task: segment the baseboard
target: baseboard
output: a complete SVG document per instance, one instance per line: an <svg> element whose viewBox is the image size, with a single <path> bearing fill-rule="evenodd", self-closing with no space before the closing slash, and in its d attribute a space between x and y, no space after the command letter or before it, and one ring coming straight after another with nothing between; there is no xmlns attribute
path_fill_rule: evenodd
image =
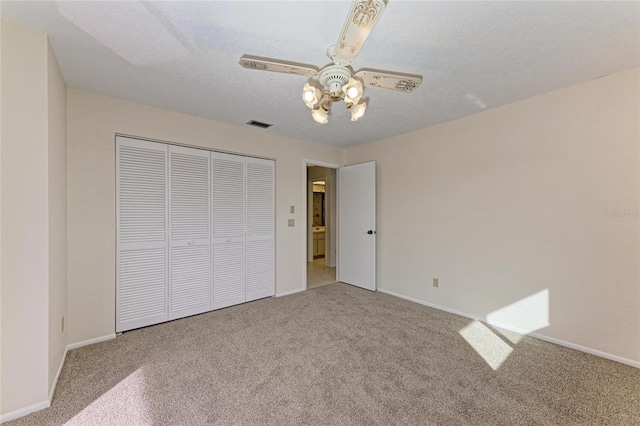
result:
<svg viewBox="0 0 640 426"><path fill-rule="evenodd" d="M74 343L67 346L67 350L70 350L79 348L85 346L110 340L115 338L117 334L113 333L115 334L111 334L87 340Z"/></svg>
<svg viewBox="0 0 640 426"><path fill-rule="evenodd" d="M35 404L1 415L0 416L0 424L13 420L14 420L40 410L50 407L50 400L46 400Z"/></svg>
<svg viewBox="0 0 640 426"><path fill-rule="evenodd" d="M608 353L591 348L543 335L534 332L527 335L538 339L583 352L614 361L640 369L640 361L637 361Z"/></svg>
<svg viewBox="0 0 640 426"><path fill-rule="evenodd" d="M289 291L281 293L278 293L274 296L277 297L281 297L291 295L297 293L302 292L306 290L306 288L298 288L300 289L296 289Z"/></svg>
<svg viewBox="0 0 640 426"><path fill-rule="evenodd" d="M55 377L49 393L49 402L51 403L53 400L53 398L57 384L58 381L62 370L64 365L69 348L69 346L67 346L64 351L60 364Z"/></svg>
<svg viewBox="0 0 640 426"><path fill-rule="evenodd" d="M384 289L378 288L379 292L383 293L429 307L460 316L474 320L532 337L537 339L569 348L634 367L640 369L640 361L629 359L591 348L569 342L563 340L550 337L534 332L529 332L517 327L469 314L408 296L404 295Z"/></svg>
<svg viewBox="0 0 640 426"><path fill-rule="evenodd" d="M92 344L114 339L117 336L114 334L108 335L71 344L66 347L59 367L49 393L48 400L40 402L6 414L0 415L0 424L6 422L19 418L40 410L50 407L53 400L54 393L69 350L75 349Z"/></svg>

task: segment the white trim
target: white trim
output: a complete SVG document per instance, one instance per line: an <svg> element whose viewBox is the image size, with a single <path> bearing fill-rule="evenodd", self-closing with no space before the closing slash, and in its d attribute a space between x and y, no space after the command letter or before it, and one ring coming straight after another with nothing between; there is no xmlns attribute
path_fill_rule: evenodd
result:
<svg viewBox="0 0 640 426"><path fill-rule="evenodd" d="M309 159L303 159L305 169L305 171L308 164L311 164L315 166L323 167L333 169L337 169L343 167L342 165L336 163L332 163L320 161Z"/></svg>
<svg viewBox="0 0 640 426"><path fill-rule="evenodd" d="M527 335L537 339L545 341L569 348L614 361L640 369L640 361L637 361L615 355L594 349L558 339L539 334L540 333L531 333ZM508 328L503 326L499 327Z"/></svg>
<svg viewBox="0 0 640 426"><path fill-rule="evenodd" d="M160 143L168 145L197 149L205 151L222 153L225 154L237 155L252 158L262 159L276 161L276 158L274 157L259 156L240 152L241 151L230 151L214 148L207 147L199 145L193 145L167 140L157 139L146 137L137 136L124 133L120 133L116 132L115 135L117 138L118 136L130 139L135 139L145 141Z"/></svg>
<svg viewBox="0 0 640 426"><path fill-rule="evenodd" d="M544 341L600 357L614 361L640 369L640 361L638 361L622 357L598 350L537 333L524 330L513 326L462 312L407 296L384 289L378 288L379 292L403 299L429 307L460 316L474 320L532 337Z"/></svg>
<svg viewBox="0 0 640 426"><path fill-rule="evenodd" d="M45 400L14 411L1 415L0 416L0 423L2 423L17 419L43 409L50 407L50 400Z"/></svg>
<svg viewBox="0 0 640 426"><path fill-rule="evenodd" d="M377 288L377 291L397 297L406 300L426 306L443 311L456 315L465 317L471 319L483 321L483 319L475 316L458 311L442 306L434 304L415 298L397 293L381 288Z"/></svg>
<svg viewBox="0 0 640 426"><path fill-rule="evenodd" d="M111 340L116 338L116 334L114 333L115 334L111 334L87 340L74 343L67 346L67 350L71 350L79 348L85 346L106 341Z"/></svg>
<svg viewBox="0 0 640 426"><path fill-rule="evenodd" d="M276 293L275 296L276 297L281 297L291 295L296 293L303 292L306 290L306 287L302 287L302 288L295 289L290 291L280 293Z"/></svg>
<svg viewBox="0 0 640 426"><path fill-rule="evenodd" d="M66 358L69 348L69 346L67 346L64 351L60 364L55 377L49 393L49 399L50 405L53 400L53 398L57 384L58 381L65 362Z"/></svg>

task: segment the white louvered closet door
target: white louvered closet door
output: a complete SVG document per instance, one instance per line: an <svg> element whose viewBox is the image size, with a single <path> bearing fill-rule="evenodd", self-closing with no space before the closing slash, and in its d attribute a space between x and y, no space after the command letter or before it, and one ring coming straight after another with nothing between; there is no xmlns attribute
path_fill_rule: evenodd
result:
<svg viewBox="0 0 640 426"><path fill-rule="evenodd" d="M210 151L174 146L169 146L170 165L169 170L169 219L170 241L169 272L169 320L205 312L210 310L210 191Z"/></svg>
<svg viewBox="0 0 640 426"><path fill-rule="evenodd" d="M116 194L117 216L116 303L116 333L161 322L168 320L167 305L167 264L168 258L167 205L167 145L121 137L116 137Z"/></svg>
<svg viewBox="0 0 640 426"><path fill-rule="evenodd" d="M274 264L274 173L274 162L270 160L247 158L246 163L247 189L247 211L246 215L247 237L247 296L245 300L249 301L275 295Z"/></svg>
<svg viewBox="0 0 640 426"><path fill-rule="evenodd" d="M211 152L212 203L212 257L213 273L212 296L212 310L246 302L245 239L245 158L240 156Z"/></svg>

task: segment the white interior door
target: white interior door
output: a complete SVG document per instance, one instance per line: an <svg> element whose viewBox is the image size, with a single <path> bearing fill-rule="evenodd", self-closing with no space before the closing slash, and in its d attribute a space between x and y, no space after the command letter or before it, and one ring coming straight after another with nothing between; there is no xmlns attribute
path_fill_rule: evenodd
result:
<svg viewBox="0 0 640 426"><path fill-rule="evenodd" d="M338 281L350 284L370 290L376 291L376 273L375 269L376 247L376 220L375 211L376 207L375 162L369 162L360 164L338 168L338 175Z"/></svg>

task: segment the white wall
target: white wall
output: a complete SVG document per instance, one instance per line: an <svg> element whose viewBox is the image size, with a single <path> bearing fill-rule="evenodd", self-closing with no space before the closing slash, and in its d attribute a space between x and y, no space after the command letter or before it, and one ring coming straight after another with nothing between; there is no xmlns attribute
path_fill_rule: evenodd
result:
<svg viewBox="0 0 640 426"><path fill-rule="evenodd" d="M48 398L49 245L48 174L49 154L48 150L47 59L48 44L46 34L28 29L7 21L2 21L1 30L2 78L1 85L1 156L2 208L0 226L2 230L1 313L1 325L0 334L2 342L0 373L0 415L45 402Z"/></svg>
<svg viewBox="0 0 640 426"><path fill-rule="evenodd" d="M303 158L312 158L323 162L340 163L342 151L337 149L274 135L268 131L234 126L76 90L69 89L67 101L68 110L67 145L68 177L68 310L69 342L74 343L114 334L115 327L115 134L119 133L250 155L276 158L276 293L280 294L302 288L306 253L305 232L303 228L305 171L303 165ZM296 219L296 227L287 227L288 218ZM294 216L289 213L289 205L297 207Z"/></svg>
<svg viewBox="0 0 640 426"><path fill-rule="evenodd" d="M67 342L66 325L63 333L62 326L62 317L66 314L67 298L67 185L66 174L67 168L66 153L66 86L61 74L55 55L50 45L48 45L48 140L49 242L49 381L49 390L53 386L56 375L60 368Z"/></svg>
<svg viewBox="0 0 640 426"><path fill-rule="evenodd" d="M616 210L638 211L640 190L639 157L639 69L634 69L487 111L468 117L349 150L345 153L348 165L371 160L377 161L378 287L478 317L500 319L503 323L630 360L640 361L640 222L638 216L610 217L605 212ZM440 277L440 288L432 288L432 277Z"/></svg>

